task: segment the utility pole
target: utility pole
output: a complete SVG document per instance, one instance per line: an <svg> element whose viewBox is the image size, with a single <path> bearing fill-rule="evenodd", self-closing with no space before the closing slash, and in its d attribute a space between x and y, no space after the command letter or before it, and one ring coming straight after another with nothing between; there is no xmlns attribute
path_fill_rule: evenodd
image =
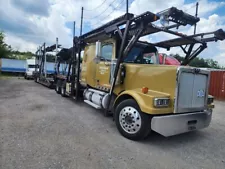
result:
<svg viewBox="0 0 225 169"><path fill-rule="evenodd" d="M127 19L129 19L128 16L129 4L128 0L126 0L126 15Z"/></svg>
<svg viewBox="0 0 225 169"><path fill-rule="evenodd" d="M198 9L199 3L197 1L196 6L196 12L195 17L199 16L198 15ZM196 32L197 22L194 26L194 34L196 34Z"/></svg>
<svg viewBox="0 0 225 169"><path fill-rule="evenodd" d="M128 14L128 10L129 6L128 0L126 0L126 14Z"/></svg>
<svg viewBox="0 0 225 169"><path fill-rule="evenodd" d="M82 6L81 13L81 19L80 32L80 37L82 35L82 31L83 23L83 12L84 8Z"/></svg>
<svg viewBox="0 0 225 169"><path fill-rule="evenodd" d="M73 30L73 37L75 37L75 28L76 22L74 20L74 23L73 27L74 25ZM74 44L74 43L73 42L73 44Z"/></svg>

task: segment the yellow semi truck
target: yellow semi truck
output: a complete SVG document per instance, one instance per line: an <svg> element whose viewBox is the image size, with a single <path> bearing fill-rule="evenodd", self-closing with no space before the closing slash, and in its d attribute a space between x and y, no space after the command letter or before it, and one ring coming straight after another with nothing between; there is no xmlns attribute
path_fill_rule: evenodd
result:
<svg viewBox="0 0 225 169"><path fill-rule="evenodd" d="M68 76L61 78L55 78L56 89L57 93L61 92L62 96L70 96L76 100L83 101L94 108L103 110L106 116L112 114L119 132L125 137L134 140L144 139L152 130L166 136L170 136L207 127L211 121L213 105L213 97L208 95L210 72L205 70L187 66L186 65L207 47L208 42L225 39L225 35L224 31L220 29L213 32L190 35L186 35L173 30L182 26L195 25L199 19L173 7L161 12L155 14L151 12L146 12L136 17L132 14L128 13L116 19L109 22L104 25L78 37L74 37L74 44L70 51L73 51L70 59L70 63L68 71ZM158 48L164 48L168 50L173 47L181 47L185 54L185 58L181 66L163 65L159 65ZM160 32L176 35L177 38L155 43L139 41L140 37L159 33ZM159 20L164 26L158 25ZM171 25L164 25L170 21ZM81 60L81 52L83 52L82 62Z"/></svg>

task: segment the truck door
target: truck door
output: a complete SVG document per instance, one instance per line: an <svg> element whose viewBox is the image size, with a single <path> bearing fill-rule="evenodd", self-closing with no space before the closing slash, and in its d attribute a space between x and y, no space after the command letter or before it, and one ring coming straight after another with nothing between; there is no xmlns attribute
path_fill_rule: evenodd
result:
<svg viewBox="0 0 225 169"><path fill-rule="evenodd" d="M110 87L110 65L113 55L114 44L112 43L103 43L101 47L101 54L100 61L97 63L96 68L96 86L97 88L106 89L106 88L109 89Z"/></svg>

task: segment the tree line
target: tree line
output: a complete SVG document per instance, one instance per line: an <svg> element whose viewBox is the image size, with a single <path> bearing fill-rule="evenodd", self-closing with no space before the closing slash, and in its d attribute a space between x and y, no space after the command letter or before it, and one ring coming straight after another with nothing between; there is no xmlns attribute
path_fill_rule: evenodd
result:
<svg viewBox="0 0 225 169"><path fill-rule="evenodd" d="M223 69L225 69L225 67L224 66L220 66L218 62L219 61L216 61L212 59L206 59L199 57L197 57L193 59L189 64L191 66L197 67L208 68ZM180 62L182 62L184 59L185 58L179 55L180 54L171 55L174 57Z"/></svg>
<svg viewBox="0 0 225 169"><path fill-rule="evenodd" d="M13 50L11 46L7 44L6 44L4 40L5 36L3 32L0 32L0 58L16 59L20 59L21 60L25 59L29 59L33 57L34 55L33 53L28 51L26 52L21 52L17 50Z"/></svg>

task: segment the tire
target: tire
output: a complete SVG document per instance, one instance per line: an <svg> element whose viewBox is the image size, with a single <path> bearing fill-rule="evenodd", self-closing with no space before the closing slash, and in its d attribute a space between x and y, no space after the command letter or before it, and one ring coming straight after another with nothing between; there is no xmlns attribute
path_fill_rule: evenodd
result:
<svg viewBox="0 0 225 169"><path fill-rule="evenodd" d="M61 92L60 81L58 80L55 86L55 90L57 94L61 94Z"/></svg>
<svg viewBox="0 0 225 169"><path fill-rule="evenodd" d="M25 73L24 79L27 79L27 75Z"/></svg>
<svg viewBox="0 0 225 169"><path fill-rule="evenodd" d="M64 84L63 83L61 90L61 95L62 97L66 97L66 88Z"/></svg>
<svg viewBox="0 0 225 169"><path fill-rule="evenodd" d="M141 140L147 137L149 134L151 130L151 116L142 112L141 111L139 106L135 100L131 99L128 99L123 101L116 107L115 112L115 121L118 131L119 129L120 134L127 138L131 140Z"/></svg>
<svg viewBox="0 0 225 169"><path fill-rule="evenodd" d="M37 84L37 78L38 77L34 76L34 80Z"/></svg>

